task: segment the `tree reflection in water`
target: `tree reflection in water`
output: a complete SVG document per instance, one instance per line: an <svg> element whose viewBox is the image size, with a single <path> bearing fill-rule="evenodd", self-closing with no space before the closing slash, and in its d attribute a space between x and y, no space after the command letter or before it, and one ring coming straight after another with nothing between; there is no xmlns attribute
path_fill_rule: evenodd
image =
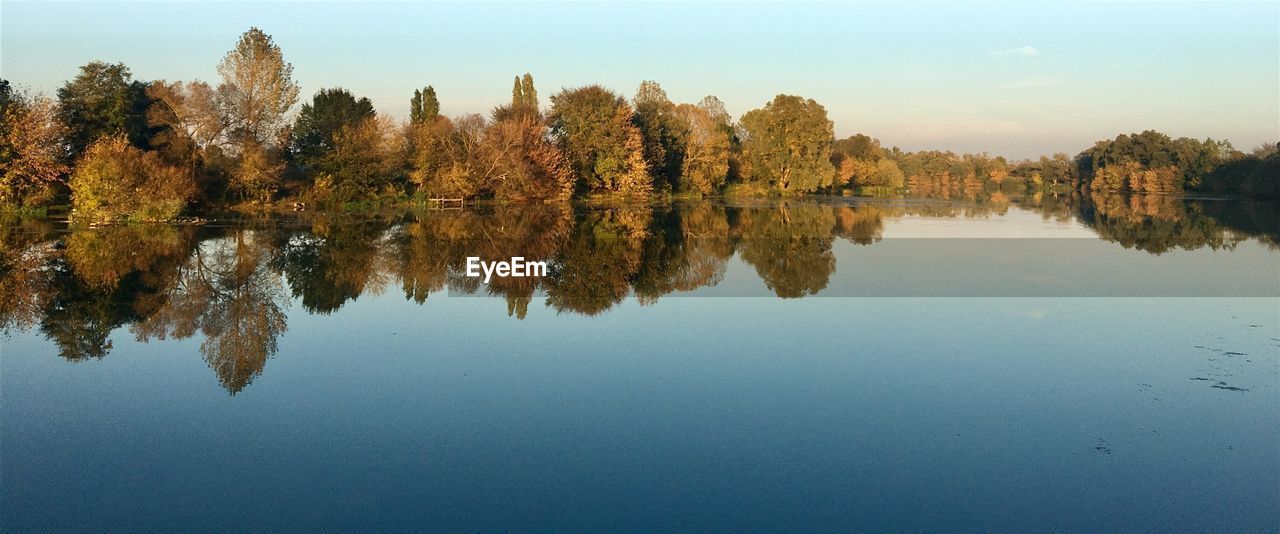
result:
<svg viewBox="0 0 1280 534"><path fill-rule="evenodd" d="M214 371L223 387L233 394L243 389L262 371L268 358L276 352L278 339L288 326L284 310L288 305L280 275L270 269L270 261L277 251L260 232L244 229L236 229L224 236L207 239L195 246L186 263L180 266L174 282L167 291L168 299L156 312L135 324L132 329L139 340L174 338L187 338L200 331L204 338L200 348L205 360Z"/></svg>
<svg viewBox="0 0 1280 534"><path fill-rule="evenodd" d="M798 298L826 289L837 266L832 244L838 239L870 247L881 241L886 221L909 215L937 217L986 217L1003 214L1014 204L1055 222L1075 219L1105 240L1157 255L1175 249L1231 249L1248 238L1277 249L1280 223L1276 205L1186 200L1171 196L1094 195L988 199L981 203L897 201L858 202L796 199L725 202L682 202L661 206L573 206L562 204L482 207L464 210L422 211L393 216L307 215L297 218L201 227L154 225L72 228L51 220L0 218L0 330L40 329L71 362L102 358L112 351L112 333L125 326L140 341L202 337L200 351L227 392L238 393L260 374L287 328L287 309L295 298L307 313L331 314L362 295L399 286L407 300L423 304L433 292L502 296L509 315L522 320L538 294L556 312L600 315L633 294L641 304L651 304L664 296L719 284L725 277L727 263L737 254L777 297ZM468 255L493 260L515 257L547 261L551 269L544 278L495 278L488 284L464 275Z"/></svg>

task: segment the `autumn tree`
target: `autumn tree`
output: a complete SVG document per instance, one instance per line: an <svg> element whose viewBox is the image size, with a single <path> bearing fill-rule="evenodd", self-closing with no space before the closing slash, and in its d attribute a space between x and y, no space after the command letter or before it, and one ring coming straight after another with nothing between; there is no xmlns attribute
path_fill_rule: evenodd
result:
<svg viewBox="0 0 1280 534"><path fill-rule="evenodd" d="M335 200L345 201L371 197L377 195L402 176L404 169L404 138L398 134L390 118L371 115L358 123L341 126L332 136L332 147L319 157L316 166L318 172L317 189L332 193Z"/></svg>
<svg viewBox="0 0 1280 534"><path fill-rule="evenodd" d="M493 123L485 132L482 156L494 162L493 176L489 181L496 199L507 201L543 200L567 200L574 190L574 176L570 163L557 146L549 140L548 131L543 122L532 116L519 116Z"/></svg>
<svg viewBox="0 0 1280 534"><path fill-rule="evenodd" d="M286 168L286 163L281 160L276 153L261 145L254 144L245 147L241 153L239 159L235 164L233 172L234 185L248 198L264 203L270 202L276 190L280 187L282 175Z"/></svg>
<svg viewBox="0 0 1280 534"><path fill-rule="evenodd" d="M1253 180L1254 170L1268 168L1264 161L1235 150L1229 142L1211 139L1173 138L1160 132L1149 130L1139 133L1118 135L1115 139L1101 140L1075 157L1076 173L1083 186L1093 190L1155 192L1191 190L1224 193L1238 193L1269 197L1280 191L1280 181L1272 179Z"/></svg>
<svg viewBox="0 0 1280 534"><path fill-rule="evenodd" d="M737 127L722 101L717 96L709 95L698 102L697 106L708 113L713 121L729 140L728 173L725 181L740 181L743 164L741 154L741 141Z"/></svg>
<svg viewBox="0 0 1280 534"><path fill-rule="evenodd" d="M706 194L712 193L724 184L728 175L731 145L730 136L723 127L722 119L715 116L704 107L685 104L681 104L675 109L676 114L683 123L681 142L683 155L677 187L679 191Z"/></svg>
<svg viewBox="0 0 1280 534"><path fill-rule="evenodd" d="M71 177L70 184L72 195L73 219L92 223L124 220L141 221L157 221L170 220L179 214L196 192L195 182L180 168L164 163L157 153L143 151L131 145L125 136L118 135L100 139L89 147Z"/></svg>
<svg viewBox="0 0 1280 534"><path fill-rule="evenodd" d="M423 132L422 139L416 143L418 152L414 158L411 178L433 198L473 198L489 190L487 182L495 162L482 157L482 146L486 122L480 115L472 114L458 117L455 121L439 120Z"/></svg>
<svg viewBox="0 0 1280 534"><path fill-rule="evenodd" d="M420 192L427 192L427 188L444 166L447 154L445 150L446 144L454 132L453 122L445 116L438 116L434 120L416 124L411 124L406 127L408 162L409 169L408 174L409 181L416 185Z"/></svg>
<svg viewBox="0 0 1280 534"><path fill-rule="evenodd" d="M599 86L588 86L576 89L566 89L551 97L552 107L549 118L552 134L569 160L580 182L579 189L593 193L618 193L626 195L644 195L650 191L651 185L644 156L642 135L632 122L633 111L623 98Z"/></svg>
<svg viewBox="0 0 1280 534"><path fill-rule="evenodd" d="M749 168L748 180L764 184L783 193L806 193L831 184L836 171L829 160L833 136L833 124L827 117L826 109L814 100L788 95L779 95L763 108L751 111L744 115L740 122L744 132L743 156Z"/></svg>
<svg viewBox="0 0 1280 534"><path fill-rule="evenodd" d="M244 33L218 66L224 84L219 91L231 122L231 139L239 148L241 160L232 181L247 196L265 201L270 199L279 183L279 173L283 169L272 152L276 148L277 134L285 126L285 114L297 101L299 90L292 78L292 65L284 60L282 52L270 36L255 27Z"/></svg>
<svg viewBox="0 0 1280 534"><path fill-rule="evenodd" d="M198 170L203 164L210 149L223 143L230 124L215 90L206 83L199 81L185 82L175 81L170 83L162 80L153 82L147 87L146 92L151 104L147 112L147 122L156 132L150 143L171 163L185 166L193 180L198 180Z"/></svg>
<svg viewBox="0 0 1280 534"><path fill-rule="evenodd" d="M191 250L189 242L195 227L167 225L117 225L103 228L87 229L73 227L62 242L59 256L48 271L54 291L45 301L44 317L41 323L41 332L59 347L62 357L74 361L107 356L112 347L112 332L150 311L160 299L159 289L168 285L168 278ZM137 150L124 141L123 147ZM98 143L108 142L111 138L103 138Z"/></svg>
<svg viewBox="0 0 1280 534"><path fill-rule="evenodd" d="M151 132L147 125L146 114L149 105L145 83L133 80L130 70L123 63L109 64L98 60L81 67L78 75L56 91L59 103L57 114L59 119L67 129L66 138L68 156L71 161L77 159L91 143L102 137L120 134L135 146L144 149L149 148Z"/></svg>
<svg viewBox="0 0 1280 534"><path fill-rule="evenodd" d="M726 109L724 103L718 98L712 95L708 95L701 100L697 105L698 108L706 112L715 124L717 124L728 136L732 136L733 132L732 118Z"/></svg>
<svg viewBox="0 0 1280 534"><path fill-rule="evenodd" d="M357 98L344 88L321 89L314 96L311 103L304 103L290 132L289 155L306 170L311 170L336 147L335 137L343 128L357 127L375 115L372 103L368 98Z"/></svg>
<svg viewBox="0 0 1280 534"><path fill-rule="evenodd" d="M0 90L0 208L25 206L32 207L46 205L52 202L59 181L70 169L62 162L62 143L67 129L56 117L56 107L52 100L42 97L31 97L11 92L6 83Z"/></svg>

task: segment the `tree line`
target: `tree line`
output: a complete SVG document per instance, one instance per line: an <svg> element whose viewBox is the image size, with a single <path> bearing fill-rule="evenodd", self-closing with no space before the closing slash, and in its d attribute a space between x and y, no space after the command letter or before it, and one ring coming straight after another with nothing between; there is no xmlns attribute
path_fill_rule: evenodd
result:
<svg viewBox="0 0 1280 534"><path fill-rule="evenodd" d="M94 222L171 219L189 210L235 204L266 206L287 201L327 206L358 206L364 203L440 199L491 199L498 202L561 201L576 197L631 198L673 195L847 194L970 198L1064 191L1204 192L1280 198L1280 151L1274 143L1245 154L1224 141L1173 139L1154 130L1103 141L1073 157L1063 154L1016 162L983 154L900 150L861 134L837 140L825 107L811 99L784 94L734 120L717 97L709 96L696 103L673 103L657 82L644 81L631 99L598 85L562 89L542 104L530 73L514 78L511 101L481 115L443 116L437 91L430 84L412 93L407 123L376 113L371 101L338 87L321 89L292 116L301 92L279 46L265 32L251 27L218 64L219 83L135 80L126 65L92 62L57 90L55 99L14 89L0 80L0 205L9 210L33 210L69 203L74 218Z"/></svg>

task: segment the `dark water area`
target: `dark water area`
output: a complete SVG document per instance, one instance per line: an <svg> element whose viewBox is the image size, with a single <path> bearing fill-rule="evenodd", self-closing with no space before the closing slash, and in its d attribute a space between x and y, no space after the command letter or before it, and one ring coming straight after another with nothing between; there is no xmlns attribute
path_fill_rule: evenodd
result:
<svg viewBox="0 0 1280 534"><path fill-rule="evenodd" d="M1169 197L1098 197L976 203L929 200L806 199L690 202L626 206L489 206L371 215L317 214L215 220L205 224L69 228L63 220L0 219L0 530L833 530L1280 530L1280 206ZM546 261L546 276L484 280L466 275L468 257Z"/></svg>

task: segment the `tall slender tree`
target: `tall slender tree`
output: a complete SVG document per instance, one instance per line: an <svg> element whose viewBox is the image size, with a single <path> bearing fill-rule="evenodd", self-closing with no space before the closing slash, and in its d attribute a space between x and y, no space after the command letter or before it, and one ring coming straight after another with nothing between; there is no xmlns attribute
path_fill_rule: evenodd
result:
<svg viewBox="0 0 1280 534"><path fill-rule="evenodd" d="M422 108L424 121L431 121L440 115L440 106L435 89L429 85L423 90L423 103Z"/></svg>
<svg viewBox="0 0 1280 534"><path fill-rule="evenodd" d="M529 73L525 73L520 81L522 98L519 102L524 106L537 111L539 107L538 98L536 90L534 87L533 76Z"/></svg>
<svg viewBox="0 0 1280 534"><path fill-rule="evenodd" d="M432 122L439 114L440 106L434 88L429 85L421 90L415 90L410 103L410 123L414 125L418 125Z"/></svg>
<svg viewBox="0 0 1280 534"><path fill-rule="evenodd" d="M422 114L422 91L416 88L410 102L410 123L414 125L420 124L424 122Z"/></svg>

